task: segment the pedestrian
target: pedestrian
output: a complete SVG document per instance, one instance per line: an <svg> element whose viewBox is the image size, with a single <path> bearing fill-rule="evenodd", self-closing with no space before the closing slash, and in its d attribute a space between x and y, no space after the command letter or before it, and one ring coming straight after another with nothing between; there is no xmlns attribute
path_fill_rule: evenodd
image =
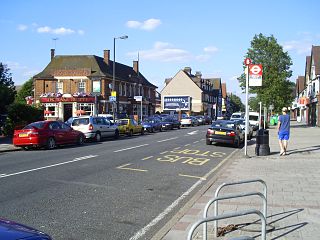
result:
<svg viewBox="0 0 320 240"><path fill-rule="evenodd" d="M288 141L290 137L290 117L287 113L288 109L285 107L283 107L282 110L282 115L279 116L278 121L277 129L278 131L278 136L280 148L280 156L283 156L287 154Z"/></svg>

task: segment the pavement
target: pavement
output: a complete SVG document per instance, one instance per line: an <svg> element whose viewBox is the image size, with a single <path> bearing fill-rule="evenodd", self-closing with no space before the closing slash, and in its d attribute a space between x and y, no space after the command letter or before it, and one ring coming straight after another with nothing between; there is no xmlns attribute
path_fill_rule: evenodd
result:
<svg viewBox="0 0 320 240"><path fill-rule="evenodd" d="M174 240L187 239L188 233L192 225L203 217L204 208L208 201L214 198L215 191L221 184L253 179L261 179L266 182L267 188L267 239L276 239L305 240L320 239L320 128L302 125L292 121L290 138L288 146L288 156L279 156L280 149L277 137L277 131L275 126L271 126L269 130L269 137L270 155L264 156L255 156L255 143L247 146L247 157L243 149L238 149L216 173L192 200L191 199L152 239ZM220 221L218 226L227 231L225 236L216 238L213 229L213 223L208 224L208 239L227 239L248 236L254 239L261 239L261 223L256 221L258 217L249 215ZM254 209L262 211L262 199L256 196L246 197L219 201L219 214L231 213L243 210ZM263 186L259 182L225 187L218 196L246 193L254 191L263 192ZM202 239L202 225L195 230L192 240ZM209 210L209 216L213 216L213 205Z"/></svg>
<svg viewBox="0 0 320 240"><path fill-rule="evenodd" d="M235 150L220 168L215 171L212 177L198 193L151 239L175 240L186 239L191 226L197 221L202 219L204 207L210 199L214 198L215 191L220 184L260 178L267 183L267 239L276 239L305 240L320 239L320 139L320 128L307 126L291 121L291 134L288 149L288 156L279 156L279 146L275 127L271 126L269 130L269 137L270 155L264 156L256 156L254 139L248 144L247 157L244 153L244 149ZM250 236L256 239L260 239L260 233L261 225L255 216L248 215L219 221L219 227L228 230L224 237L215 238L212 222L208 224L208 239L228 239L243 236ZM219 201L219 214L230 213L243 210L252 209L262 210L262 203L261 198L254 196ZM258 182L226 187L221 191L219 196L256 191L262 192L262 186ZM12 145L12 139L0 136L0 152L20 150ZM198 227L193 235L193 240L202 239L202 227ZM209 211L209 216L213 216L212 206Z"/></svg>

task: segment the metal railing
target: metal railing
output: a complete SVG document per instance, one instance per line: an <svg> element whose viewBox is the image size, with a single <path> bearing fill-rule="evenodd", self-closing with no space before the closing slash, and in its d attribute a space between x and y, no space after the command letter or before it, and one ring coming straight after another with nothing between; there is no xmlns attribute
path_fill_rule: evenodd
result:
<svg viewBox="0 0 320 240"><path fill-rule="evenodd" d="M203 223L207 224L205 223L212 221L216 221L229 218L242 216L251 214L255 214L259 216L261 220L261 238L262 240L266 240L266 220L264 216L260 211L256 210L243 210L245 211L241 211L233 213L225 214L207 218L200 220L193 225L190 230L189 230L187 239L190 240L192 240L192 236L196 228Z"/></svg>
<svg viewBox="0 0 320 240"><path fill-rule="evenodd" d="M239 185L243 184L254 183L261 183L263 186L263 193L264 197L263 202L263 214L266 220L267 220L267 186L265 182L261 179L252 179L248 180L245 180L236 182L224 183L219 186L216 191L214 197L217 198L222 188L229 186ZM214 216L218 215L218 201L215 201L214 206ZM217 237L218 231L217 233L218 227L218 221L215 221L214 224L214 229ZM206 225L205 223L205 229L206 227L207 223Z"/></svg>

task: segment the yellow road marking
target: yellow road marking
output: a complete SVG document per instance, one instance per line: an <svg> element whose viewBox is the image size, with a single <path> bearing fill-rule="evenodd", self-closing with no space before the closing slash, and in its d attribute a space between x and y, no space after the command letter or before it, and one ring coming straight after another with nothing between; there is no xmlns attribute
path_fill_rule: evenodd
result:
<svg viewBox="0 0 320 240"><path fill-rule="evenodd" d="M153 158L153 156L148 156L150 157L146 157L141 160L147 160L151 158Z"/></svg>
<svg viewBox="0 0 320 240"><path fill-rule="evenodd" d="M121 169L134 171L147 172L148 170L141 169L129 168L125 166L133 165L129 163L130 164L125 164L116 168Z"/></svg>
<svg viewBox="0 0 320 240"><path fill-rule="evenodd" d="M179 176L193 178L201 179L202 180L206 180L206 178L197 176L189 175L179 174Z"/></svg>

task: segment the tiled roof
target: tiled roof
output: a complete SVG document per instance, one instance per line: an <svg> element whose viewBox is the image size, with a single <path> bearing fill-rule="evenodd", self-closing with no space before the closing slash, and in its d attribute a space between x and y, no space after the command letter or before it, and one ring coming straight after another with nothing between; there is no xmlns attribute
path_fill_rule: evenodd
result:
<svg viewBox="0 0 320 240"><path fill-rule="evenodd" d="M297 80L296 81L296 86L297 92L298 94L302 92L305 88L305 77L303 76L298 76Z"/></svg>
<svg viewBox="0 0 320 240"><path fill-rule="evenodd" d="M89 69L91 73L86 77L105 77L112 78L113 65L113 61L109 61L109 65L105 63L103 58L93 55L56 55L51 61L43 71L33 77L36 78L52 78L54 71L61 69ZM116 75L116 79L122 80L128 82L140 83L148 86L157 87L150 83L141 73L137 74L132 67L116 62L115 71Z"/></svg>
<svg viewBox="0 0 320 240"><path fill-rule="evenodd" d="M312 46L311 55L311 57L314 62L315 69L315 73L316 75L320 75L320 46Z"/></svg>
<svg viewBox="0 0 320 240"><path fill-rule="evenodd" d="M306 76L310 75L310 70L311 56L307 56L306 59L305 75Z"/></svg>

